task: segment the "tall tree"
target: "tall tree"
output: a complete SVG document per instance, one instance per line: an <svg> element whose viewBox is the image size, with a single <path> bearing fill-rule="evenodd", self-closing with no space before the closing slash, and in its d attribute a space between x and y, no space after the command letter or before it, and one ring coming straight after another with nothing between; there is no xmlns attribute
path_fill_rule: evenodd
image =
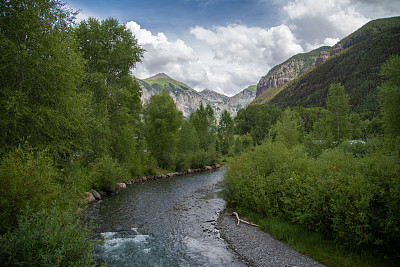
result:
<svg viewBox="0 0 400 267"><path fill-rule="evenodd" d="M329 112L327 120L328 125L331 134L334 141L340 141L349 136L349 113L350 109L349 100L349 96L345 92L344 87L339 83L337 84L331 84L328 94L326 102L327 108Z"/></svg>
<svg viewBox="0 0 400 267"><path fill-rule="evenodd" d="M84 94L77 89L82 77L82 59L77 52L77 46L73 29L74 16L60 1L44 0L11 0L1 1L0 8L0 141L1 151L17 146L20 142L25 141L29 142L31 146L50 149L59 158L65 158L73 152L81 149L84 131L82 121L84 120L87 101Z"/></svg>
<svg viewBox="0 0 400 267"><path fill-rule="evenodd" d="M219 149L222 155L227 155L234 141L234 125L233 120L230 114L227 110L224 110L221 115L221 116L218 127L218 139Z"/></svg>
<svg viewBox="0 0 400 267"><path fill-rule="evenodd" d="M183 118L182 113L176 109L174 101L164 89L158 94L152 96L144 109L145 137L150 151L152 155L157 161L160 167L168 169L174 161L174 158L176 154L176 146L178 139L178 130L181 125Z"/></svg>
<svg viewBox="0 0 400 267"><path fill-rule="evenodd" d="M304 129L302 121L300 116L297 111L293 111L288 108L283 112L282 116L278 121L272 128L271 131L276 135L274 140L281 142L289 148L293 148L292 147L299 143L301 138L304 133Z"/></svg>
<svg viewBox="0 0 400 267"><path fill-rule="evenodd" d="M139 147L141 129L140 122L141 103L140 98L141 90L138 84L130 74L130 70L140 61L144 51L138 44L131 31L124 26L119 24L117 20L111 18L101 21L93 18L89 18L78 25L76 33L79 44L79 49L86 61L85 66L86 73L85 86L93 93L93 116L95 123L91 124L91 143L90 156L101 157L106 154L110 154L121 162L127 163L134 166L133 162L138 159L137 154L143 149Z"/></svg>
<svg viewBox="0 0 400 267"><path fill-rule="evenodd" d="M400 136L400 74L400 56L392 56L390 60L383 65L381 70L381 74L384 78L384 82L380 88L380 94L381 106L383 115L383 119L385 130L389 135L396 136Z"/></svg>

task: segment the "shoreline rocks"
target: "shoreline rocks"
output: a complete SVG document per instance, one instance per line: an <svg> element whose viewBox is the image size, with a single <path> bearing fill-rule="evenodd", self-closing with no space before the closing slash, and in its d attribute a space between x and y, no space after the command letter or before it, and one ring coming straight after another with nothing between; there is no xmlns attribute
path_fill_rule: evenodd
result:
<svg viewBox="0 0 400 267"><path fill-rule="evenodd" d="M203 168L191 169L186 170L181 172L174 172L162 175L163 174L157 174L149 176L143 176L125 181L125 183L117 183L113 189L109 192L98 192L92 188L89 192L85 192L85 198L88 204L101 200L103 196L104 197L108 195L116 192L127 187L136 183L140 183L145 182L152 181L180 176L202 172L210 171L215 170L220 168L221 166L220 164L216 164L211 166L204 166Z"/></svg>

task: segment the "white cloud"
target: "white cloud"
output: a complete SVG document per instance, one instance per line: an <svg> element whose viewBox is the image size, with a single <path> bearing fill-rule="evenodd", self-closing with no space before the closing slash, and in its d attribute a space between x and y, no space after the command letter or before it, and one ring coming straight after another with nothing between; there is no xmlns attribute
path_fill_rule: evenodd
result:
<svg viewBox="0 0 400 267"><path fill-rule="evenodd" d="M214 27L210 30L197 26L190 30L194 43L201 41L201 45L190 46L182 40L170 41L164 33L159 33L155 35L149 31L140 27L135 21L127 22L127 28L131 29L139 44L146 50L142 62L137 65L134 74L140 78L145 78L160 72L164 72L174 78L184 82L199 91L207 88L232 95L252 84L256 84L261 77L273 66L282 62L294 54L304 52L287 26L283 25L266 29L255 27L247 27L243 25L231 25Z"/></svg>
<svg viewBox="0 0 400 267"><path fill-rule="evenodd" d="M356 30L369 21L370 19L359 12L358 5L349 0L328 0L324 1L316 0L294 0L285 5L282 9L285 16L284 21L291 29L297 38L301 40L301 44L305 47L310 48L314 48L324 44L332 44L332 40L338 40L343 38L352 32Z"/></svg>

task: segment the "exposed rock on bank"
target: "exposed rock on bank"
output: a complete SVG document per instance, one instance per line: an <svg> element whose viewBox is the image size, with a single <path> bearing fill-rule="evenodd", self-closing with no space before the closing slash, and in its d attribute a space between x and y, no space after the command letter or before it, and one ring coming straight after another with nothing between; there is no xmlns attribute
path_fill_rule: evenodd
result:
<svg viewBox="0 0 400 267"><path fill-rule="evenodd" d="M113 193L121 189L125 189L128 185L132 185L132 184L163 179L190 174L201 172L210 171L222 167L218 164L210 166L206 166L202 168L195 169L191 169L181 172L177 172L169 173L164 175L158 174L150 176L145 176L139 177L135 179L128 180L124 183L117 183L113 189L108 192L98 192L93 189L90 190L90 192L85 192L85 198L87 203L92 203L99 200L103 197L111 193Z"/></svg>

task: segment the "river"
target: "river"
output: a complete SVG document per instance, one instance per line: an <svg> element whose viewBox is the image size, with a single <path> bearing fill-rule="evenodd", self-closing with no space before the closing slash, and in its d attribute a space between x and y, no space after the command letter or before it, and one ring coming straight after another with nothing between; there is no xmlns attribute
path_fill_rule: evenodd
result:
<svg viewBox="0 0 400 267"><path fill-rule="evenodd" d="M132 185L92 205L88 211L89 216L97 222L105 240L104 244L96 248L96 254L98 258L107 262L109 266L244 266L220 236L216 226L219 214L224 208L226 203L220 196L221 184L225 168L217 170L137 184Z"/></svg>

